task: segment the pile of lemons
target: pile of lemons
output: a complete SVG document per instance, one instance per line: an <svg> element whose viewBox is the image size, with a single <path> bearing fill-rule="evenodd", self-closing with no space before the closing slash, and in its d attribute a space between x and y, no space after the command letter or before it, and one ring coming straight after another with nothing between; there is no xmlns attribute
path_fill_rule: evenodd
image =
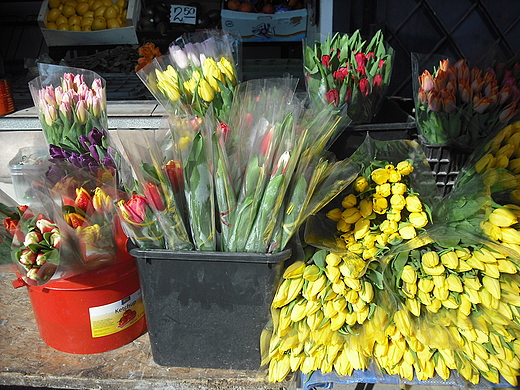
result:
<svg viewBox="0 0 520 390"><path fill-rule="evenodd" d="M49 10L46 16L46 22L45 27L49 29L68 31L93 31L118 28L127 26L126 19L128 0L118 0L114 2L110 0L49 0Z"/></svg>

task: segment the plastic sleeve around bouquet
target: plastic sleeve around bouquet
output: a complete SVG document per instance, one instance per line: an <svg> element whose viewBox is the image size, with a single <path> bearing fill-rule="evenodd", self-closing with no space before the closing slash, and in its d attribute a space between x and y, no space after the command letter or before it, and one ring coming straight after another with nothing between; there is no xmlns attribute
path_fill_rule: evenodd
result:
<svg viewBox="0 0 520 390"><path fill-rule="evenodd" d="M295 99L294 92L295 82L291 78L283 79L255 80L240 84L236 91L229 122L229 130L224 140L226 154L230 163L230 178L235 185L234 192L237 196L236 209L231 219L232 229L229 242L225 245L231 251L245 252L252 231L256 236L249 241L249 252L265 252L272 232L268 226L270 220L275 219L275 214L279 211L284 192L287 188L288 181L294 170L296 156L291 156L295 151L295 135L296 124L301 111L301 102ZM270 217L261 214L270 208ZM265 192L269 186L269 192Z"/></svg>
<svg viewBox="0 0 520 390"><path fill-rule="evenodd" d="M127 184L127 199L118 200L118 210L121 216L123 227L135 245L141 248L149 249L153 248L158 249L188 250L193 248L186 227L186 223L183 210L178 197L179 188L174 186L183 178L170 177L164 155L166 149L173 146L168 126L155 130L130 130L118 129L119 139L134 173L136 182Z"/></svg>
<svg viewBox="0 0 520 390"><path fill-rule="evenodd" d="M394 55L394 51L384 40L383 34L379 31L369 40L364 40L358 30L351 35L337 33L333 35L322 36L312 47L310 43L304 43L304 72L306 76L306 86L312 102L324 102L331 103L337 106L348 105L348 115L352 120L352 124L369 123L374 120L380 109L390 81Z"/></svg>
<svg viewBox="0 0 520 390"><path fill-rule="evenodd" d="M47 144L70 148L75 151L80 136L86 136L94 128L107 130L108 126L106 108L106 81L96 73L89 70L58 65L40 63L39 68L40 75L29 82L29 88L41 122Z"/></svg>
<svg viewBox="0 0 520 390"><path fill-rule="evenodd" d="M494 69L490 68L482 70L477 67L470 68L466 60L462 58L456 62L446 56L412 53L412 84L415 106L415 115L421 142L430 145L450 145L470 152L480 145L482 141L498 128L508 123L518 111L518 107L511 90L517 88L515 79L507 80Z"/></svg>

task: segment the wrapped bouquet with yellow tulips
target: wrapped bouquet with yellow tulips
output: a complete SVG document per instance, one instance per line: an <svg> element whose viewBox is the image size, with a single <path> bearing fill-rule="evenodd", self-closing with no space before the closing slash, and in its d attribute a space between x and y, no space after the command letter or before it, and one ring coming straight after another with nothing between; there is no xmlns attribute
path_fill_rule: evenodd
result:
<svg viewBox="0 0 520 390"><path fill-rule="evenodd" d="M137 72L139 77L158 101L170 113L178 115L196 115L202 117L211 105L217 118L222 122L227 122L228 117L233 97L234 88L238 81L237 73L231 47L231 36L227 33L220 30L206 30L200 32L185 34L170 45L168 54L156 58Z"/></svg>
<svg viewBox="0 0 520 390"><path fill-rule="evenodd" d="M327 382L435 383L468 386L516 386L520 368L519 312L520 298L520 253L517 240L518 208L511 202L499 204L493 201L491 188L507 187L508 180L496 181L489 186L490 175L465 176L465 185L458 187L441 202L434 189L435 183L424 170L428 168L415 142L401 141L378 142L368 138L352 158L361 165L360 175L328 209L307 223L305 241L315 247L313 254L287 268L272 304L272 327L266 329L263 350L264 363L268 364L270 381L279 381L298 369L306 376L304 380L309 386Z"/></svg>

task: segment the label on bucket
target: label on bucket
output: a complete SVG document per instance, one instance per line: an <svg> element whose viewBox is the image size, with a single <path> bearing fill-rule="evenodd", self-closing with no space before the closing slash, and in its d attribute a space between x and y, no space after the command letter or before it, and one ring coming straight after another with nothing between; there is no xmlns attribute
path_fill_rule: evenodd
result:
<svg viewBox="0 0 520 390"><path fill-rule="evenodd" d="M144 314L144 308L140 289L131 295L119 301L101 306L89 308L92 336L93 338L105 336L113 334L123 330L130 326L140 319Z"/></svg>

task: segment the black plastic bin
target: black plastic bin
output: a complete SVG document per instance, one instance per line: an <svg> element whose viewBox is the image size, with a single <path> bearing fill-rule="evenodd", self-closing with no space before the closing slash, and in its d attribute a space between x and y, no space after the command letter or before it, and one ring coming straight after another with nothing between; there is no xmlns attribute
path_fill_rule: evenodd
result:
<svg viewBox="0 0 520 390"><path fill-rule="evenodd" d="M270 317L270 306L286 260L290 257L290 249L274 254L185 251L131 249L130 253L136 257L153 358L156 363L163 366L247 370L258 370L260 366L260 336Z"/></svg>

